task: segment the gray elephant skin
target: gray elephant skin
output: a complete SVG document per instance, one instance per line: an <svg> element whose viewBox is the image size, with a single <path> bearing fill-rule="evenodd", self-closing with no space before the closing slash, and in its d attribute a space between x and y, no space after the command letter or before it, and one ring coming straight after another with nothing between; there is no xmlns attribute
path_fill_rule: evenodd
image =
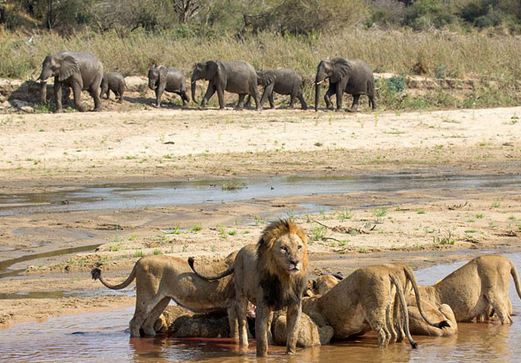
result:
<svg viewBox="0 0 521 363"><path fill-rule="evenodd" d="M175 68L161 65L158 66L152 65L148 73L148 82L149 88L155 91L156 99L156 106L161 108L161 98L164 91L170 92L178 94L181 98L184 106L190 100L186 93L185 75L181 71Z"/></svg>
<svg viewBox="0 0 521 363"><path fill-rule="evenodd" d="M205 107L209 99L210 99L216 91L218 95L220 109L224 109L224 91L239 94L239 101L237 106L240 110L244 105L245 96L249 95L254 98L257 110L261 110L261 105L257 88L257 75L253 66L247 62L241 61L211 61L202 62L195 64L192 72L191 85L192 98L195 102L195 96L196 82L201 79L208 80L208 88L201 102L201 107Z"/></svg>
<svg viewBox="0 0 521 363"><path fill-rule="evenodd" d="M329 87L327 92L324 97L328 109L332 108L331 96L335 94L337 103L337 111L342 110L342 97L344 92L353 95L353 102L351 107L351 111L356 112L358 109L360 95L367 95L369 99L369 105L373 110L376 108L375 97L375 89L373 72L367 63L359 59L348 60L344 58L338 57L330 60L322 60L317 67L315 82L315 111L317 111L319 102L320 86L326 79L329 80Z"/></svg>
<svg viewBox="0 0 521 363"><path fill-rule="evenodd" d="M298 99L300 102L303 110L307 110L307 104L303 96L303 79L297 72L291 69L278 69L274 70L257 71L258 80L258 84L264 87L263 94L261 98L261 105L265 105L266 97L269 101L270 107L274 108L273 92L283 95L290 95L290 108L293 108L295 100Z"/></svg>
<svg viewBox="0 0 521 363"><path fill-rule="evenodd" d="M48 55L44 60L42 64L42 71L38 79L41 83L41 98L45 103L46 95L46 82L49 77L54 76L54 95L56 103L56 112L62 112L62 88L72 88L76 108L80 111L86 111L81 102L81 90L87 90L93 99L95 104L94 111L101 111L101 102L99 92L101 83L103 76L103 65L93 54L85 52L75 52L63 51L52 55Z"/></svg>
<svg viewBox="0 0 521 363"><path fill-rule="evenodd" d="M112 91L115 95L119 103L122 103L123 99L123 95L126 88L125 80L122 74L117 72L107 72L103 74L103 78L101 84L101 88L100 97L103 97L103 95L106 95L106 99L110 99L110 92Z"/></svg>

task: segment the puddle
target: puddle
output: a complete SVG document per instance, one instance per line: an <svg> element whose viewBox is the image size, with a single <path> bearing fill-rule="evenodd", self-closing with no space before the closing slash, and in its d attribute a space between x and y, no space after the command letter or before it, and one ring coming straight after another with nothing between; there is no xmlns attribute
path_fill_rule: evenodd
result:
<svg viewBox="0 0 521 363"><path fill-rule="evenodd" d="M88 289L84 290L80 289L75 290L53 291L35 291L15 293L0 293L0 300L7 299L46 299L70 297L88 297L111 296L131 296L135 295L135 291L133 289L117 290L112 290L106 289L96 290Z"/></svg>
<svg viewBox="0 0 521 363"><path fill-rule="evenodd" d="M36 213L138 208L169 205L169 206L233 202L261 198L268 198L378 191L392 192L396 191L434 188L439 189L521 187L521 175L443 176L427 177L409 174L387 175L347 178L276 177L260 179L239 179L229 180L136 184L104 185L84 188L72 191L63 191L48 193L33 193L10 195L0 195L0 216ZM306 205L310 212L317 212L324 206Z"/></svg>
<svg viewBox="0 0 521 363"><path fill-rule="evenodd" d="M133 308L109 312L77 314L50 319L43 323L29 323L19 324L10 329L0 330L0 355L3 360L11 362L30 361L106 361L165 362L195 360L203 360L211 362L256 362L253 344L248 354L240 355L228 339L174 339L166 337L131 339L127 331L128 323L133 313ZM290 362L346 362L346 356L352 362L478 362L501 362L518 361L521 354L521 302L511 284L511 297L514 311L519 315L513 316L514 324L502 326L493 324L459 324L460 330L458 336L446 338L418 337L419 349L411 350L407 343L390 345L388 349L379 349L376 345L376 337L371 335L349 342L310 349L300 350L296 356L290 357L284 355L284 347L272 347L270 358L266 360L279 363ZM416 276L421 283L433 283L463 264L459 263L439 265L417 271ZM507 255L521 271L521 253Z"/></svg>
<svg viewBox="0 0 521 363"><path fill-rule="evenodd" d="M15 269L9 270L9 267L20 263L25 262L46 258L66 255L89 251L92 251L101 244L90 245L56 250L34 254L30 254L26 255L16 258L0 261L0 278L17 275L21 272L25 271L25 268L19 269Z"/></svg>

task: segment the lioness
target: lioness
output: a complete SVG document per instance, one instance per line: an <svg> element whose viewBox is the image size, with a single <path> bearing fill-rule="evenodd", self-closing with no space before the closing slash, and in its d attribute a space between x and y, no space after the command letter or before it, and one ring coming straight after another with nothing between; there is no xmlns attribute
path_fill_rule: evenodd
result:
<svg viewBox="0 0 521 363"><path fill-rule="evenodd" d="M305 295L311 297L316 297L324 294L332 288L337 285L339 281L343 280L343 276L336 274L326 274L324 275L319 275L316 279L312 280L308 280L308 285L306 290Z"/></svg>
<svg viewBox="0 0 521 363"><path fill-rule="evenodd" d="M398 297L398 305L401 311L400 315L404 321L405 333L412 347L416 348L417 344L410 335L409 328L409 316L403 288L400 278L396 274L396 268L388 266L372 266L356 270L324 295L318 298L309 298L304 306L304 312L314 320L319 322L322 318L333 327L335 333L334 337L340 339L362 334L371 329L377 332L379 346L385 346L397 335L394 330L392 314L395 297Z"/></svg>
<svg viewBox="0 0 521 363"><path fill-rule="evenodd" d="M230 278L211 282L201 278L192 272L185 260L169 256L145 256L136 262L131 273L125 281L116 285L112 285L102 278L100 268L94 268L91 272L93 280L99 279L107 288L118 290L126 287L136 278L136 306L134 315L129 324L131 337L140 337L140 329L143 328L144 334L150 336L155 336L154 324L172 298L179 305L196 312L203 313L226 309L229 305L229 300L233 295L233 289ZM233 310L229 314L231 331L236 330L236 321ZM225 265L230 265L235 260L236 251L225 258ZM210 264L209 269L223 268L221 264Z"/></svg>
<svg viewBox="0 0 521 363"><path fill-rule="evenodd" d="M510 274L514 281L518 295L521 299L521 288L518 275L514 265L508 258L497 255L483 255L472 260L437 283L431 286L420 286L422 297L437 305L446 304L451 307L458 322L470 321L488 315L492 312L496 314L502 324L511 323L511 303L509 295Z"/></svg>
<svg viewBox="0 0 521 363"><path fill-rule="evenodd" d="M302 296L307 284L307 278L306 274L308 262L307 247L307 237L303 230L290 220L279 220L268 225L264 230L260 239L256 245L248 245L242 248L238 253L234 263L224 272L216 276L199 276L212 280L221 278L234 273L235 297L234 305L239 323L239 342L243 347L248 345L248 340L246 322L246 313L248 301L256 305L256 320L255 324L257 357L267 355L268 332L273 311L288 307L287 316L288 325L286 346L288 354L296 352L297 334L297 325L302 309ZM193 268L194 259L189 259L189 264Z"/></svg>

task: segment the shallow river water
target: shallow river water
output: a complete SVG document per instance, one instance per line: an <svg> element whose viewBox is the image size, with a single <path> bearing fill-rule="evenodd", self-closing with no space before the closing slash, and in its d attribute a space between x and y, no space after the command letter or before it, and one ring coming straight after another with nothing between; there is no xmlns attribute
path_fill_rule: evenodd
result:
<svg viewBox="0 0 521 363"><path fill-rule="evenodd" d="M98 362L105 361L166 362L194 360L202 360L210 362L252 362L256 361L253 343L248 354L241 354L236 350L236 346L226 339L208 339L202 340L192 339L152 338L130 339L127 329L128 323L132 315L133 308L126 309L108 312L75 314L51 319L43 323L25 323L16 325L10 329L0 330L0 360L8 362L29 361L86 361ZM504 326L493 324L459 324L460 331L457 336L446 338L416 337L419 344L419 348L413 351L407 343L392 344L386 349L377 349L375 336L371 335L352 341L310 349L299 350L298 354L292 357L284 355L284 347L271 347L271 354L267 361L278 362L429 362L519 362L521 355L521 315L515 315L511 326ZM419 282L423 284L431 284L443 277L464 263L438 265L417 271L416 275ZM513 305L514 314L521 314L521 302L512 285L510 293ZM507 255L513 260L519 271L521 267L521 253Z"/></svg>
<svg viewBox="0 0 521 363"><path fill-rule="evenodd" d="M13 194L0 194L0 216L41 213L117 209L125 209L161 206L173 206L244 201L259 198L269 198L314 195L377 191L384 192L424 189L458 189L462 188L485 189L504 187L516 188L521 187L521 175L474 175L470 176L452 175L422 176L411 174L390 174L387 175L352 177L280 177L210 181L204 180L185 182L101 185L63 191ZM316 212L324 206L318 205L303 205L307 212Z"/></svg>

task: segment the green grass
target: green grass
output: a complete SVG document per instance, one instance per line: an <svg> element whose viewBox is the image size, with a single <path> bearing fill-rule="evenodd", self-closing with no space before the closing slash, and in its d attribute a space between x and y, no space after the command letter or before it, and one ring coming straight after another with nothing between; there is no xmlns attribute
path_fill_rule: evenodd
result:
<svg viewBox="0 0 521 363"><path fill-rule="evenodd" d="M476 219L482 219L484 218L484 214L482 213L477 213L475 216Z"/></svg>
<svg viewBox="0 0 521 363"><path fill-rule="evenodd" d="M134 258L140 258L144 256L144 254L143 250L136 250L133 255Z"/></svg>
<svg viewBox="0 0 521 363"><path fill-rule="evenodd" d="M311 240L314 241L318 241L322 240L325 236L326 232L326 228L322 226L316 226L311 229Z"/></svg>
<svg viewBox="0 0 521 363"><path fill-rule="evenodd" d="M228 181L222 184L221 189L224 191L230 191L242 189L247 187L246 183L243 182L238 180L230 180L232 181Z"/></svg>
<svg viewBox="0 0 521 363"><path fill-rule="evenodd" d="M379 208L374 211L374 215L378 218L380 218L386 216L388 212L388 209L385 207L381 207L383 208Z"/></svg>
<svg viewBox="0 0 521 363"><path fill-rule="evenodd" d="M343 221L349 220L352 219L353 215L352 211L347 209L344 209L338 213L337 218L338 220Z"/></svg>
<svg viewBox="0 0 521 363"><path fill-rule="evenodd" d="M154 249L153 254L154 255L161 255L163 254L161 250L157 249Z"/></svg>
<svg viewBox="0 0 521 363"><path fill-rule="evenodd" d="M501 204L500 201L495 201L491 204L491 208L499 208Z"/></svg>
<svg viewBox="0 0 521 363"><path fill-rule="evenodd" d="M191 233L197 233L201 231L202 229L202 228L201 224L196 224L192 226L189 231Z"/></svg>
<svg viewBox="0 0 521 363"><path fill-rule="evenodd" d="M420 214L425 214L426 212L424 209L420 208L416 210L416 213L422 215Z"/></svg>

